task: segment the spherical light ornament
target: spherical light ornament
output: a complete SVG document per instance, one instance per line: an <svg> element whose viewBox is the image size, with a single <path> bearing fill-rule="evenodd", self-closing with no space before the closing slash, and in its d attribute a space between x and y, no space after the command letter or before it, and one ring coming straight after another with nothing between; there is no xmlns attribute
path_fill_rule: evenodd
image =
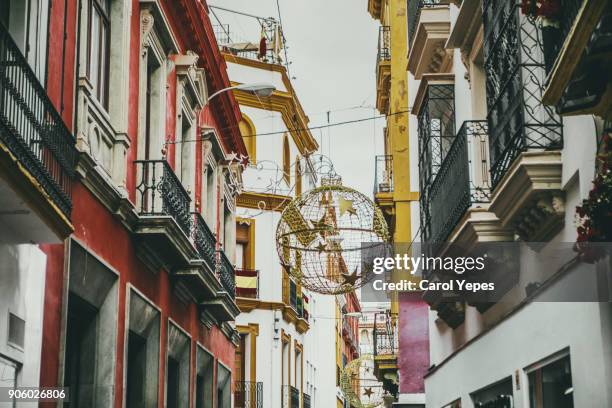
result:
<svg viewBox="0 0 612 408"><path fill-rule="evenodd" d="M376 408L384 406L384 398L385 392L382 385L374 376L374 363L372 354L365 354L356 359L349 362L341 373L340 378L340 388L345 398L351 407L360 408Z"/></svg>
<svg viewBox="0 0 612 408"><path fill-rule="evenodd" d="M325 181L322 186L309 191L296 198L287 205L283 211L276 232L277 249L279 257L286 270L307 289L321 294L339 294L349 292L365 284L373 275L370 268L362 268L362 255L364 250L371 252L378 247L384 247L388 239L388 229L381 211L367 196L355 190L341 185L338 178Z"/></svg>

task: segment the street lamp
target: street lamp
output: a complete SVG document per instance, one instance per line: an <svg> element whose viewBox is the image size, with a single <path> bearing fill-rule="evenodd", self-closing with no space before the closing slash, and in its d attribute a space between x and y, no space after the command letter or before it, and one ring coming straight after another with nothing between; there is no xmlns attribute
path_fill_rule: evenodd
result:
<svg viewBox="0 0 612 408"><path fill-rule="evenodd" d="M224 92L231 90L241 90L252 93L259 97L267 97L271 95L277 88L273 85L268 83L252 83L250 84L241 84L225 88L218 91L214 93L208 98L207 103L211 100L216 96Z"/></svg>

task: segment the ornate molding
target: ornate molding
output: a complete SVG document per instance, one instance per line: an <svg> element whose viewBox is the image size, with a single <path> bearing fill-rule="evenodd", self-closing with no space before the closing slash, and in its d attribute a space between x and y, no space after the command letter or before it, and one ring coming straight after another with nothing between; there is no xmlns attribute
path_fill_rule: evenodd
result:
<svg viewBox="0 0 612 408"><path fill-rule="evenodd" d="M266 193L259 193L244 191L237 197L236 204L239 207L270 211L276 211L281 212L292 199L290 196L279 195Z"/></svg>
<svg viewBox="0 0 612 408"><path fill-rule="evenodd" d="M504 177L495 188L489 209L500 219L502 227L511 228L525 241L549 241L563 226L565 209L564 200L564 193L561 186L562 178L562 166L561 151L530 151L522 153L514 162Z"/></svg>
<svg viewBox="0 0 612 408"><path fill-rule="evenodd" d="M409 52L408 61L408 69L414 75L416 79L421 79L422 75L429 72L447 72L452 68L453 54L445 50L445 46L450 34L450 13L448 4L432 7L424 7L421 11L415 35Z"/></svg>

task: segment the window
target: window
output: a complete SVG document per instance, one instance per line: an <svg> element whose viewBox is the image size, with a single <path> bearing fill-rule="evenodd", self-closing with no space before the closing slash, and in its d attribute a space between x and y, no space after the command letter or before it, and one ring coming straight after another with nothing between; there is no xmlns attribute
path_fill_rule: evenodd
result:
<svg viewBox="0 0 612 408"><path fill-rule="evenodd" d="M163 122L160 121L161 104L161 90L164 82L161 67L161 63L152 51L151 53L147 53L146 64L146 79L143 84L145 88L141 90L144 98L142 119L144 130L143 135L144 139L143 152L139 155L143 160L156 159L160 158L163 141Z"/></svg>
<svg viewBox="0 0 612 408"><path fill-rule="evenodd" d="M168 350L166 380L166 395L167 399L166 404L166 408L176 408L188 406L189 400L190 355L190 339L184 332L171 322L168 326Z"/></svg>
<svg viewBox="0 0 612 408"><path fill-rule="evenodd" d="M232 398L231 393L231 373L229 369L219 363L217 371L217 408L231 408L231 402Z"/></svg>
<svg viewBox="0 0 612 408"><path fill-rule="evenodd" d="M137 408L146 408L157 407L158 397L158 375L146 375L150 372L157 372L159 365L160 315L157 309L135 291L130 290L129 294L128 345L125 361L127 366L125 370L126 386L125 406Z"/></svg>
<svg viewBox="0 0 612 408"><path fill-rule="evenodd" d="M291 167L290 158L290 153L289 140L286 132L283 137L283 175L284 179L289 186L290 184L290 165Z"/></svg>
<svg viewBox="0 0 612 408"><path fill-rule="evenodd" d="M296 156L295 175L295 195L296 197L301 195L302 193L302 177L303 173L301 161L299 155L297 158Z"/></svg>
<svg viewBox="0 0 612 408"><path fill-rule="evenodd" d="M471 395L475 408L513 408L513 394L512 377L508 377L500 381L475 392Z"/></svg>
<svg viewBox="0 0 612 408"><path fill-rule="evenodd" d="M535 369L528 373L530 407L535 408L574 408L570 356L566 355L548 364Z"/></svg>
<svg viewBox="0 0 612 408"><path fill-rule="evenodd" d="M198 345L196 355L196 381L195 390L196 394L195 401L195 408L213 408L213 382L214 360L213 356L203 349L203 348Z"/></svg>
<svg viewBox="0 0 612 408"><path fill-rule="evenodd" d="M104 108L108 108L108 80L110 52L110 0L89 0L89 12L88 57L87 64L88 76L94 91L95 96Z"/></svg>
<svg viewBox="0 0 612 408"><path fill-rule="evenodd" d="M249 117L242 113L242 119L239 124L240 131L244 141L249 157L251 163L256 163L256 129L253 123Z"/></svg>

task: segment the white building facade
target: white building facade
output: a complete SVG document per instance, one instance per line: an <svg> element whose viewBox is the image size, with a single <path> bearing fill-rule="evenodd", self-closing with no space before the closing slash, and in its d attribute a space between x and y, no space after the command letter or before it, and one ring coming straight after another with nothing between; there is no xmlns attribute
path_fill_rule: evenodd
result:
<svg viewBox="0 0 612 408"><path fill-rule="evenodd" d="M495 302L461 300L449 303L434 293L423 293L430 306L429 321L430 367L425 376L426 406L432 408L501 407L505 408L586 407L612 406L612 279L612 264L609 253L592 263L582 262L572 248L577 238L576 208L588 197L599 166L595 159L602 144L602 134L610 134L609 112L595 104L578 108L576 84L584 74L600 28L596 23L610 15L610 7L596 7L590 2L575 2L575 14L568 5L556 17L562 27L576 27L587 14L593 21L583 27L593 33L575 58L583 60L565 84L558 85L559 71L567 61L577 31L560 29L557 49L553 46L546 23L529 15L514 1L415 2L408 0L410 143L419 147L411 159L411 169L420 191L420 238L421 242L460 244L469 250L483 243L517 243L520 267L516 276L491 276L497 287ZM396 406L413 407L406 397L400 394Z"/></svg>

